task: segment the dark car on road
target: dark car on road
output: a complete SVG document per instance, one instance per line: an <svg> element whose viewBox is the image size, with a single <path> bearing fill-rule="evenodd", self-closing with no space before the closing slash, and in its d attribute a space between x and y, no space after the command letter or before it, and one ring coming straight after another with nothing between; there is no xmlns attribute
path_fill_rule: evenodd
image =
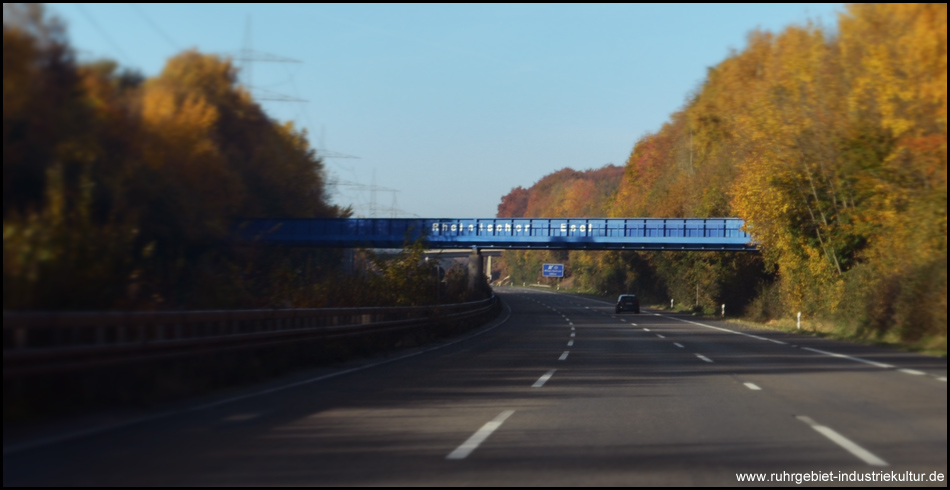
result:
<svg viewBox="0 0 950 490"><path fill-rule="evenodd" d="M615 313L620 313L623 311L631 311L636 314L640 314L640 304L638 298L634 295L626 294L620 296L615 307Z"/></svg>

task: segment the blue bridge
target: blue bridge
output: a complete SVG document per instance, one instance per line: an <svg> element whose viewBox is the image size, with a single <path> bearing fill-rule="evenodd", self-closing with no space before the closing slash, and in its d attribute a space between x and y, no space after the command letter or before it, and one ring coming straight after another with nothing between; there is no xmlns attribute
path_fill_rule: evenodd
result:
<svg viewBox="0 0 950 490"><path fill-rule="evenodd" d="M429 248L454 249L534 249L575 250L713 251L756 251L749 235L742 230L743 221L739 219L642 219L490 218L481 219L266 219L245 221L237 227L239 239L268 243L295 246L341 248L400 248L421 238Z"/></svg>

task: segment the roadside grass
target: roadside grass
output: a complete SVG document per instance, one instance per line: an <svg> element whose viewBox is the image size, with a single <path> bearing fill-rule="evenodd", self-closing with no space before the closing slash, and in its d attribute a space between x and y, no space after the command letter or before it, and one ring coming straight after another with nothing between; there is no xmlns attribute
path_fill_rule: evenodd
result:
<svg viewBox="0 0 950 490"><path fill-rule="evenodd" d="M748 327L801 335L845 341L861 344L895 349L943 358L947 358L947 336L935 336L925 337L915 341L908 341L901 339L894 331L881 336L859 332L852 327L845 326L831 321L803 319L800 331L796 319L779 319L763 323L740 318L726 318L727 323Z"/></svg>

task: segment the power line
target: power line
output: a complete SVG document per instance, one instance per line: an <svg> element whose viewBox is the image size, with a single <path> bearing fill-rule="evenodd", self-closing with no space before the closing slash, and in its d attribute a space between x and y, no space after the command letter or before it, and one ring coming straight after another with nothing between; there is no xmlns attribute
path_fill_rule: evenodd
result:
<svg viewBox="0 0 950 490"><path fill-rule="evenodd" d="M241 76L247 89L251 92L259 92L253 97L259 101L300 102L306 102L306 100L255 87L253 83L253 64L257 62L296 63L302 63L299 60L253 50L252 45L251 17L249 15L246 22L245 36L243 46L237 53L229 56L235 61L240 63L241 69Z"/></svg>
<svg viewBox="0 0 950 490"><path fill-rule="evenodd" d="M316 150L318 155L324 158L341 159L359 159L360 157L337 152L326 149L325 140L325 126L321 126L321 131L319 143L319 146Z"/></svg>
<svg viewBox="0 0 950 490"><path fill-rule="evenodd" d="M300 98L276 92L258 87L249 87L254 95L254 99L260 101L296 102L307 102L307 100Z"/></svg>
<svg viewBox="0 0 950 490"><path fill-rule="evenodd" d="M252 22L249 14L246 22L243 46L237 53L229 55L235 62L240 63L242 79L246 88L256 101L298 102L297 118L302 115L304 122L303 126L310 129L311 138L314 129L306 106L301 104L309 102L301 97L295 82L295 74L291 72L290 63L298 64L303 62L298 60L282 56L257 51L252 48ZM288 80L272 86L288 83L294 95L282 94L253 84L253 64L258 62L283 63L287 72ZM327 150L324 143L324 128L321 128L319 147L314 149L319 158L328 163L332 159L355 159L359 157L338 152ZM370 190L370 207L374 216L376 211L376 193L379 189L374 182L372 186L364 187Z"/></svg>
<svg viewBox="0 0 950 490"><path fill-rule="evenodd" d="M398 207L397 194L402 191L377 185L376 184L376 178L374 169L372 184L366 185L355 182L336 179L332 179L327 182L327 185L337 188L344 187L354 188L360 191L366 190L370 192L370 201L368 205L361 205L356 208L367 209L371 218L376 216L387 208L380 207L377 198L377 192L388 192L392 193L392 203L389 208L389 213L394 219L398 214L419 216L402 209Z"/></svg>
<svg viewBox="0 0 950 490"><path fill-rule="evenodd" d="M132 60L96 21L92 16L81 4L77 3L75 5L80 12L93 27L120 56L122 58L130 65L133 65Z"/></svg>
<svg viewBox="0 0 950 490"><path fill-rule="evenodd" d="M141 7L140 5L132 3L130 5L159 35L161 37L176 51L180 51L179 45L169 36L154 22L152 20Z"/></svg>

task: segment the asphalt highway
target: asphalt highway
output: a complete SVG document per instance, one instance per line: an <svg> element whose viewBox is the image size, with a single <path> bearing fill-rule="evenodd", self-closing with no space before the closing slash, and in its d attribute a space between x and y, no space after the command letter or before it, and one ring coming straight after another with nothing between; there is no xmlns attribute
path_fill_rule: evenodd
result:
<svg viewBox="0 0 950 490"><path fill-rule="evenodd" d="M942 359L783 333L750 330L732 324L646 310L641 314L615 314L611 303L551 292L515 288L498 290L507 308L497 322L440 345L298 374L262 385L145 412L15 437L4 431L3 486L64 485L96 486L143 485L467 486L472 485L561 486L732 485L795 484L795 477L827 478L823 485L843 484L830 478L887 478L925 475L922 485L947 486L947 361ZM765 482L741 483L736 475L761 474ZM877 482L886 486L917 482ZM938 473L944 481L928 481Z"/></svg>

